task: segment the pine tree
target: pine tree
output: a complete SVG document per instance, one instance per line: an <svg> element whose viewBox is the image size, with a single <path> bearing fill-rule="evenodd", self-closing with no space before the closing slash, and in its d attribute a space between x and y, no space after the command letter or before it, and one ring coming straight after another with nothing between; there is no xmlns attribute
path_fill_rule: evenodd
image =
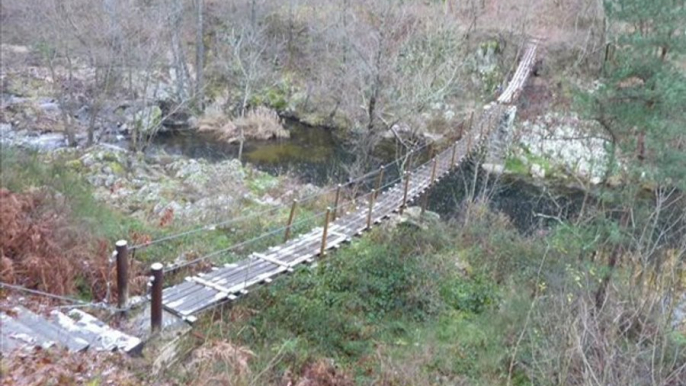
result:
<svg viewBox="0 0 686 386"><path fill-rule="evenodd" d="M652 266L658 271L664 257L655 253L658 245L664 246L665 238L680 237L673 232L683 220L670 218L683 215L683 209L666 211L665 200L674 203L683 202L686 189L686 71L684 65L686 50L686 0L605 0L605 8L610 31L616 33L607 55L600 88L586 95L592 114L611 138L612 155L607 175L620 174L624 176L621 187L601 196L602 202L612 208L606 215L603 229L607 243L607 270L596 292L595 299L598 310L603 306L614 270L627 257L645 268ZM646 201L646 187L653 192ZM663 194L666 190L676 194Z"/></svg>
<svg viewBox="0 0 686 386"><path fill-rule="evenodd" d="M615 149L632 172L628 182L649 181L653 184L676 186L682 189L686 188L686 72L684 68L686 49L686 0L605 0L605 7L612 31L620 31L615 38L613 53L606 64L603 82L604 86L592 95L595 116L612 138Z"/></svg>

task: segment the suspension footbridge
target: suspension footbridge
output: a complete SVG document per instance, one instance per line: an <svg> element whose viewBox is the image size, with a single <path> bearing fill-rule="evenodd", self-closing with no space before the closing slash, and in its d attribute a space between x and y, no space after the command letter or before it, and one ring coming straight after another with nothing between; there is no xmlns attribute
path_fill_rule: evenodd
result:
<svg viewBox="0 0 686 386"><path fill-rule="evenodd" d="M373 190L355 199L356 206L350 211L336 217L335 212L341 208L338 202L324 214L323 225L297 237L258 253L254 253L240 261L215 268L211 271L188 277L180 284L165 288L162 294L162 303L166 310L188 320L193 320L194 315L222 303L236 300L254 286L271 282L277 276L291 271L298 265L312 262L316 257L325 255L327 250L338 248L356 236L388 218L394 213L403 211L406 206L461 164L476 150L485 144L507 108L514 102L524 86L535 63L537 46L536 41L530 41L524 48L517 68L508 86L494 103L488 105L480 115L470 123L462 138L423 164L410 171L404 172L397 180ZM381 169L371 174L384 173Z"/></svg>

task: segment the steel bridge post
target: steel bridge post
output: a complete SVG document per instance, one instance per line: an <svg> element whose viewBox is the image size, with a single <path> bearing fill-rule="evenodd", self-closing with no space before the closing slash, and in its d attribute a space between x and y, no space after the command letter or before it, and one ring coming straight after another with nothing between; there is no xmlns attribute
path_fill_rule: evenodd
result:
<svg viewBox="0 0 686 386"><path fill-rule="evenodd" d="M151 331L156 332L162 330L163 318L163 306L162 299L164 275L163 266L161 263L154 263L151 267L152 280L151 301Z"/></svg>
<svg viewBox="0 0 686 386"><path fill-rule="evenodd" d="M128 303L128 244L126 240L120 240L116 242L116 260L117 282L118 307L120 311L120 315L125 316L126 314L125 309Z"/></svg>

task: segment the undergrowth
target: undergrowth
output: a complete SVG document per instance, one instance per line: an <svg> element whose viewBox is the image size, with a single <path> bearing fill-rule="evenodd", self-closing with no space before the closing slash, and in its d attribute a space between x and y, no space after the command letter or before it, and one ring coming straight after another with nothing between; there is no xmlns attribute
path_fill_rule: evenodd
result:
<svg viewBox="0 0 686 386"><path fill-rule="evenodd" d="M621 274L602 309L596 309L594 297L604 271L602 262L593 260L597 232L567 222L544 231L522 236L506 217L481 204L472 204L453 222L435 224L425 229L402 225L394 229L378 229L318 262L315 267L306 267L250 294L245 300L227 309L218 311L199 321L206 342L202 347L216 347L218 342L248 355L240 362L211 358L204 368L204 377L221 377L230 384L416 385L492 385L587 384L584 372L626 384L642 384L652 372L660 370L664 385L677 385L686 367L686 339L667 324L653 296L636 297L629 276ZM175 369L174 378L183 382L203 385L189 369ZM655 343L663 353L658 357L649 353Z"/></svg>
<svg viewBox="0 0 686 386"><path fill-rule="evenodd" d="M48 163L40 160L37 154L18 151L10 148L3 148L1 162L2 168L0 188L1 213L0 224L2 231L0 238L1 277L2 281L16 284L56 294L77 296L88 299L103 300L108 293L107 284L114 276L114 268L109 260L114 240L122 236L142 229L142 225L128 219L94 200L89 185L61 162ZM140 265L134 263L129 273L133 276L131 288L134 292L142 290L145 284Z"/></svg>

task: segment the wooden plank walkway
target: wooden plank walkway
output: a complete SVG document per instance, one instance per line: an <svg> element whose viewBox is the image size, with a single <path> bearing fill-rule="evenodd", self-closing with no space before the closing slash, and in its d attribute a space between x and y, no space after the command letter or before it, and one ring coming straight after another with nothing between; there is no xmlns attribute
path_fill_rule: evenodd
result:
<svg viewBox="0 0 686 386"><path fill-rule="evenodd" d="M210 272L186 278L183 283L167 288L163 292L163 305L169 311L190 321L194 320L193 315L225 301L231 301L246 293L249 288L258 284L270 282L275 276L291 271L297 265L313 261L320 253L324 229L320 227L261 253L255 253L246 259L214 270ZM490 105L473 125L464 138L439 154L432 160L409 173L407 201L411 202L462 163L474 149L480 148L487 140L490 133L497 125L502 112L513 99L517 96L527 79L535 60L536 43L529 43L510 84L495 104ZM369 212L369 193L353 212L344 214L329 224L326 239L326 250L336 248L367 229L367 219ZM403 203L405 181L400 181L387 190L379 193L373 204L372 213L372 223L379 223L398 210Z"/></svg>

